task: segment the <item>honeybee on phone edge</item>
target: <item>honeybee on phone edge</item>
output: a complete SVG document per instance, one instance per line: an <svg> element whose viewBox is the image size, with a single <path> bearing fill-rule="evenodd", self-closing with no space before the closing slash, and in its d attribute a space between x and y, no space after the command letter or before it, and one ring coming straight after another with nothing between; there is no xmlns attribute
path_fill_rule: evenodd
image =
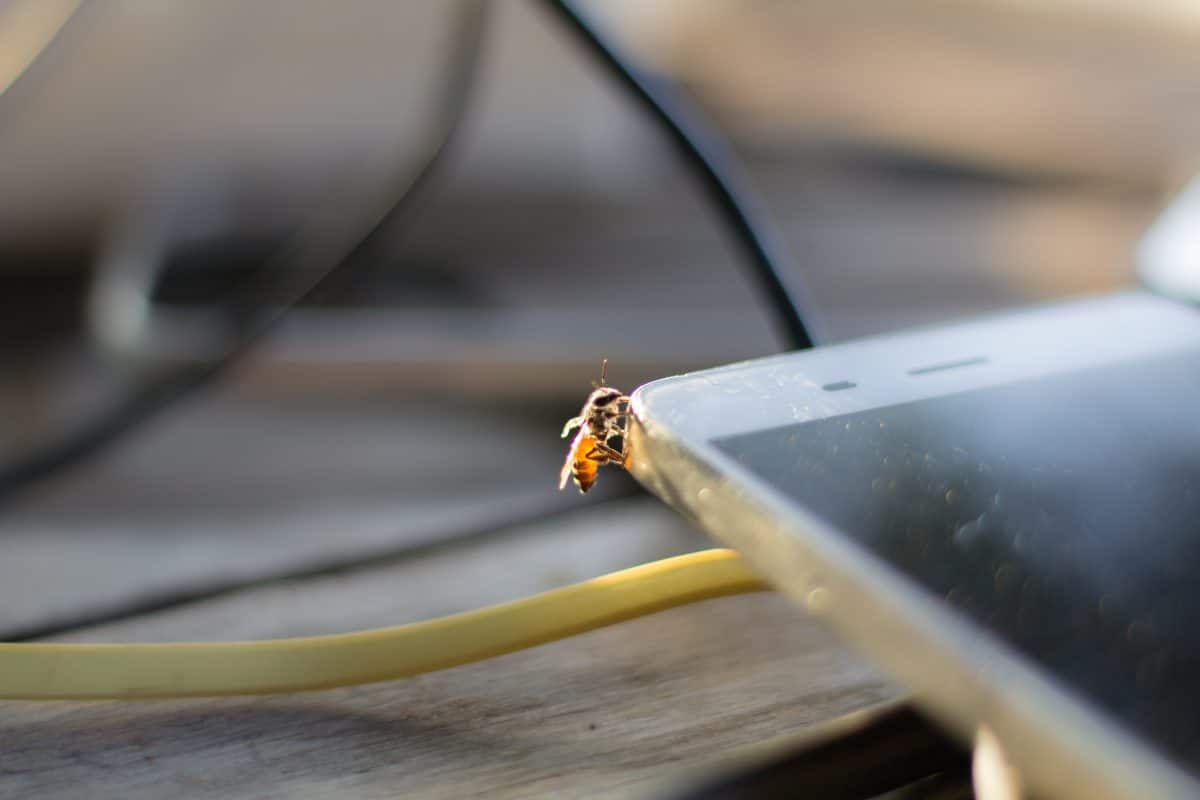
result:
<svg viewBox="0 0 1200 800"><path fill-rule="evenodd" d="M617 389L606 385L607 359L603 359L599 381L593 381L593 390L588 397L579 415L568 420L564 426L561 437L566 438L574 428L578 431L570 446L560 477L559 490L565 489L568 479L573 479L581 493L586 493L595 483L599 467L610 463L626 468L628 460L627 430L630 398Z"/></svg>

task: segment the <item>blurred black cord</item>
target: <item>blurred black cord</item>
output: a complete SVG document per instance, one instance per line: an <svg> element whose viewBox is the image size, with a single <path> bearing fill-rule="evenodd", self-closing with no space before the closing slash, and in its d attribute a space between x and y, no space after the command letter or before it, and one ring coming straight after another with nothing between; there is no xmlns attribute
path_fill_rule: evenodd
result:
<svg viewBox="0 0 1200 800"><path fill-rule="evenodd" d="M739 174L735 158L711 124L707 123L672 84L643 70L578 9L573 0L546 0L547 7L564 21L586 47L662 126L681 155L703 180L704 188L745 251L760 289L775 316L777 325L790 349L807 349L815 343L805 321L813 318L807 311L812 307L798 287L788 288L783 276L797 274L790 266L785 246L754 194Z"/></svg>
<svg viewBox="0 0 1200 800"><path fill-rule="evenodd" d="M281 253L278 260L296 276L290 286L284 286L266 312L250 323L239 338L219 357L205 364L180 368L168 376L153 380L58 439L0 467L0 504L30 486L88 460L132 430L211 385L231 369L295 306L318 294L343 273L362 263L361 255L378 242L398 234L420 209L459 137L474 85L486 20L486 0L464 3L451 64L443 73L442 106L424 160L415 172L405 169L373 199L368 208L338 228L317 224Z"/></svg>
<svg viewBox="0 0 1200 800"><path fill-rule="evenodd" d="M0 642L37 641L162 612L252 589L313 579L347 575L362 570L376 570L426 557L458 552L484 540L489 542L526 536L531 525L570 520L575 515L601 512L608 506L619 505L642 493L638 484L628 479L623 486L608 490L602 498L588 497L582 505L569 500L540 507L532 513L517 506L509 508L498 506L495 515L489 522L458 529L451 536L439 535L424 541L402 541L338 558L321 557L314 563L287 565L248 576L224 576L192 583L185 581L164 588L139 593L125 600L90 605L84 612L74 608L65 620L52 619L20 627L9 627L0 631Z"/></svg>
<svg viewBox="0 0 1200 800"><path fill-rule="evenodd" d="M868 800L937 777L916 796L970 797L970 755L922 716L908 707L898 707L879 717L869 716L860 728L718 779L681 796L675 800L756 800L766 798L782 800L818 797L824 800Z"/></svg>
<svg viewBox="0 0 1200 800"><path fill-rule="evenodd" d="M381 240L394 237L419 209L456 140L474 82L485 21L486 0L465 4L459 43L447 73L440 129L431 142L427 160L415 175L405 174L398 190L391 183L379 203L349 222L349 230L333 230L327 226L314 226L311 240L302 238L278 258L297 275L294 284L279 291L269 310L252 321L238 340L214 361L183 368L145 385L59 439L0 467L0 504L29 486L88 460L129 432L217 381L275 327L291 308L313 297L362 261L362 254ZM548 0L549 7L562 17L583 43L660 122L686 160L702 178L707 191L749 257L753 272L791 349L812 347L802 304L784 282L785 247L736 169L733 157L709 125L703 123L670 83L648 76L586 19L570 0Z"/></svg>

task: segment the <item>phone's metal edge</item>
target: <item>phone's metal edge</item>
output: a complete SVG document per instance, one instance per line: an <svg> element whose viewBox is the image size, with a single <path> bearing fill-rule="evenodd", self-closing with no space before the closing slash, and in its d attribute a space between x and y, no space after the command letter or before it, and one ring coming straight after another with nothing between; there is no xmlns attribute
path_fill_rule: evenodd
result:
<svg viewBox="0 0 1200 800"><path fill-rule="evenodd" d="M647 406L666 405L671 428L684 437L711 439L965 391L1188 348L1200 347L1200 316L1195 309L1143 292L1128 292L1021 309L937 327L914 329L837 344L809 351L770 356L654 381L638 390L649 394ZM827 391L825 384L851 378L853 391ZM732 404L754 403L754 413L720 413ZM956 362L977 367L945 370L939 366ZM1030 343L1034 341L1054 340L1052 348ZM917 376L918 367L933 373ZM1122 335L1112 337L1113 325Z"/></svg>
<svg viewBox="0 0 1200 800"><path fill-rule="evenodd" d="M916 701L970 744L978 724L984 721L997 734L1029 788L1055 798L1200 797L1200 783L1051 679L991 635L956 616L950 609L816 517L799 512L796 506L742 466L706 444L682 442L646 416L640 391L633 394L630 432L631 474L650 490L722 542L738 550L754 570L810 612L827 620L848 642L915 692Z"/></svg>

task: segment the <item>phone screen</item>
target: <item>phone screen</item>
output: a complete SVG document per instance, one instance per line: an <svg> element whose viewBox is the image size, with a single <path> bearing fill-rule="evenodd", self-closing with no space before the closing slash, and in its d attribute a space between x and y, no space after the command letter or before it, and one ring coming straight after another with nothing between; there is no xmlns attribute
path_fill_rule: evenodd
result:
<svg viewBox="0 0 1200 800"><path fill-rule="evenodd" d="M1188 770L1200 774L1200 352L1187 352L960 393L718 439L714 445L1057 677L1059 681L1141 734Z"/></svg>

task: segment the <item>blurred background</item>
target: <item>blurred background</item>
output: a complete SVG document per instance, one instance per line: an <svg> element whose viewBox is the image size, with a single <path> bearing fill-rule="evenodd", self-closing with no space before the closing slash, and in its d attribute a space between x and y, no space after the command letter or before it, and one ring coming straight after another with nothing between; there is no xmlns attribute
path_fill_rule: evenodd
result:
<svg viewBox="0 0 1200 800"><path fill-rule="evenodd" d="M565 448L559 434L608 357L610 383L626 390L655 377L777 351L776 328L721 220L659 131L542 4L524 0L253 0L0 0L0 639L222 639L314 634L394 624L504 600L707 544L701 535L611 469L587 497L555 490ZM1190 0L891 0L607 0L584 5L644 65L678 86L727 138L795 256L785 279L812 295L815 328L827 342L1132 284L1142 234L1200 164L1200 6ZM308 697L163 708L130 704L5 708L0 793L162 796L177 784L215 797L260 796L356 781L465 797L453 780L506 781L512 791L623 787L901 694L778 598L763 596L686 609L447 675ZM3 468L120 408L165 379L196 372L339 262L345 266L218 380L172 404L79 465L13 493ZM398 201L393 221L365 249L353 246Z"/></svg>
<svg viewBox="0 0 1200 800"><path fill-rule="evenodd" d="M0 17L0 454L11 460L97 414L165 370L210 360L245 319L278 303L298 274L332 258L374 212L397 198L455 112L466 108L455 145L403 229L359 256L352 271L298 309L221 385L178 405L81 468L5 501L0 518L0 635L35 636L151 602L445 540L580 502L554 489L564 450L557 431L583 399L605 356L615 386L775 351L774 329L721 223L654 126L540 5L514 0L490 2L479 40L465 22L477 6L461 2L273 0L207 2L2 0ZM819 330L831 341L1131 283L1138 237L1200 161L1200 13L1192 2L849 0L616 0L587 6L642 62L680 85L729 139L796 256L790 281L811 291ZM477 56L471 92L447 78ZM595 494L602 499L630 488L614 473Z"/></svg>

